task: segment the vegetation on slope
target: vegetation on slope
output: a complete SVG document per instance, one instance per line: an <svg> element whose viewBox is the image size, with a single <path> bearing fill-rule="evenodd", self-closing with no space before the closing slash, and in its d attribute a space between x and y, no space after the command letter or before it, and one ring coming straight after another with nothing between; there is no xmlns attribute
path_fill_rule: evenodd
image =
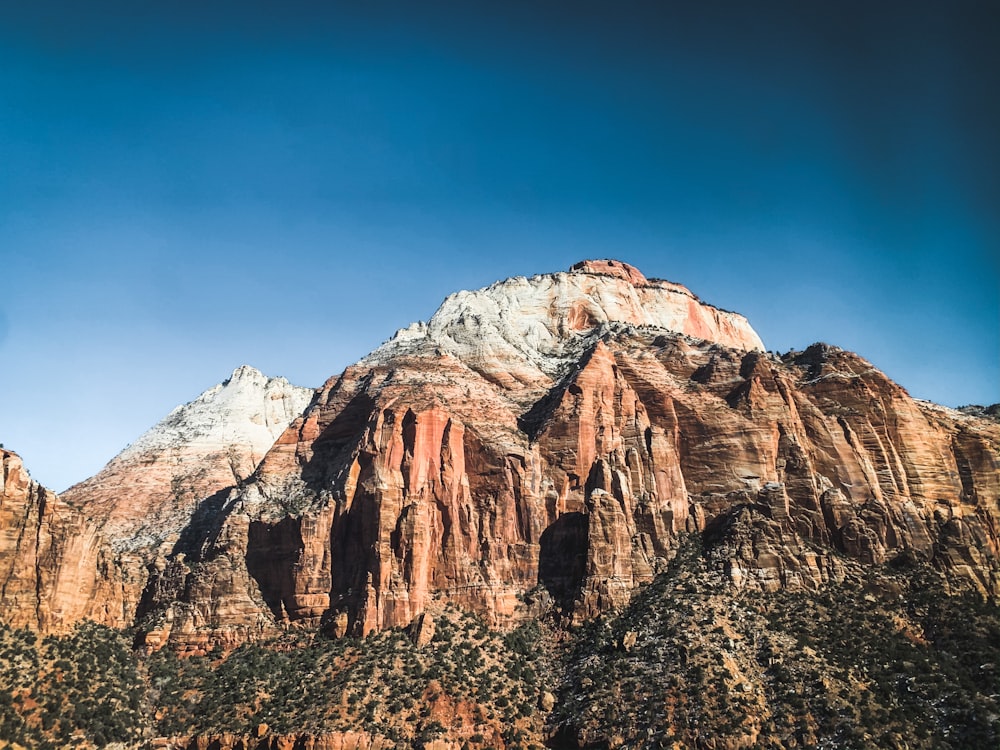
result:
<svg viewBox="0 0 1000 750"><path fill-rule="evenodd" d="M0 747L6 742L40 750L68 747L104 747L115 742L133 744L138 742L148 721L149 709L144 705L145 689L137 660L126 637L120 632L90 623L82 623L68 636L39 639L31 632L0 625Z"/></svg>
<svg viewBox="0 0 1000 750"><path fill-rule="evenodd" d="M941 578L928 566L910 561L861 571L849 581L825 586L818 592L736 590L709 572L692 538L667 573L639 593L625 610L600 618L584 627L563 659L563 683L551 724L560 730L553 745L558 747L867 748L996 748L1000 742L1000 610L973 594L944 596Z"/></svg>
<svg viewBox="0 0 1000 750"><path fill-rule="evenodd" d="M436 613L430 641L397 629L361 639L332 640L295 630L278 640L245 645L232 652L180 659L168 651L136 658L124 633L86 623L67 636L46 638L0 626L0 748L150 747L155 737L279 735L361 730L402 747L422 747L443 739L453 747L806 748L996 748L1000 740L1000 610L972 594L946 596L939 576L927 565L906 560L879 568L854 568L851 579L811 592L737 590L718 575L702 552L698 536L687 539L668 571L637 593L630 605L569 633L535 621L506 634L490 631L472 615L448 609Z"/></svg>
<svg viewBox="0 0 1000 750"><path fill-rule="evenodd" d="M147 659L153 701L159 708L158 734L170 736L232 732L250 735L263 722L270 732L281 734L360 730L396 741L403 747L421 746L432 740L446 738L471 747L504 747L541 735L542 717L538 711L541 663L540 627L533 622L506 634L490 631L472 616L449 609L436 618L433 639L419 648L404 631L391 630L361 639L291 636L280 641L244 645L225 657L218 655L180 659L164 650Z"/></svg>

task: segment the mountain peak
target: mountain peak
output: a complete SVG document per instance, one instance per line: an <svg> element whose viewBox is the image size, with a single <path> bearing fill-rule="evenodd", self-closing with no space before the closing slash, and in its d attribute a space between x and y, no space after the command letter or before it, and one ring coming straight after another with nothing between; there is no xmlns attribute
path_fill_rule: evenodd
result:
<svg viewBox="0 0 1000 750"><path fill-rule="evenodd" d="M569 273L585 273L611 276L623 279L635 286L643 286L649 283L644 274L632 265L613 259L592 259L579 262L570 267Z"/></svg>
<svg viewBox="0 0 1000 750"><path fill-rule="evenodd" d="M507 383L542 385L560 377L605 325L616 324L658 328L708 341L742 351L765 350L763 343L744 317L701 302L689 289L672 282L648 279L636 268L619 260L601 259L577 262L566 272L508 278L476 291L460 291L449 296L427 323L416 323L397 332L395 337L367 357L364 362L385 362L403 353L427 349L453 355L486 376Z"/></svg>
<svg viewBox="0 0 1000 750"><path fill-rule="evenodd" d="M137 439L122 455L194 442L199 443L226 445L231 442L242 443L252 433L258 438L251 441L261 453L266 449L293 417L303 410L311 398L312 390L291 385L282 377L269 377L252 366L242 365L235 369L228 379L208 389L191 402L178 406L160 422Z"/></svg>
<svg viewBox="0 0 1000 750"><path fill-rule="evenodd" d="M234 483L249 475L266 452L291 421L303 411L312 397L313 390L292 385L283 377L271 377L248 365L240 365L228 379L208 389L191 402L178 406L115 457L96 475L72 487L62 494L69 501L87 501L92 509L98 509L124 544L145 543L149 537L137 534L136 529L154 519L155 533L166 533L177 518L183 518L184 505ZM121 502L123 488L127 488L128 502Z"/></svg>
<svg viewBox="0 0 1000 750"><path fill-rule="evenodd" d="M242 364L233 370L229 378L225 382L227 383L234 380L253 379L269 379L259 369L247 364Z"/></svg>

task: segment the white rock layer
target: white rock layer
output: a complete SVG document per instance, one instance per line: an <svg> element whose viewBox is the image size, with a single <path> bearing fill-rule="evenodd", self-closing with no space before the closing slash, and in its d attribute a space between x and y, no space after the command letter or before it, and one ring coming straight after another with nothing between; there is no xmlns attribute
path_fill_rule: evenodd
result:
<svg viewBox="0 0 1000 750"><path fill-rule="evenodd" d="M765 350L762 341L743 316L707 305L682 285L662 280L647 280L638 270L617 260L581 262L568 272L507 279L476 291L462 291L449 296L428 322L419 322L397 332L395 336L364 359L362 363L386 362L392 358L431 347L457 357L481 373L495 379L507 375L514 380L526 383L556 379L603 327L617 323L661 328L742 350Z"/></svg>
<svg viewBox="0 0 1000 750"><path fill-rule="evenodd" d="M176 407L167 416L119 454L111 463L130 461L137 457L183 445L190 448L204 448L208 453L233 445L246 446L258 462L292 420L308 406L314 390L292 385L283 377L270 378L251 366L243 365L233 371L229 379L207 390L193 401Z"/></svg>

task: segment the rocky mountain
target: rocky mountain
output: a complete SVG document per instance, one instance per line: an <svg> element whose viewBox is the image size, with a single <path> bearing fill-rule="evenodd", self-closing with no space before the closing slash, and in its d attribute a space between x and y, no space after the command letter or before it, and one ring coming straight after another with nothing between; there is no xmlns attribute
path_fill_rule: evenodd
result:
<svg viewBox="0 0 1000 750"><path fill-rule="evenodd" d="M568 272L516 278L448 297L430 320L406 328L313 393L243 368L143 436L98 474L58 497L30 481L16 456L5 452L0 515L0 604L8 625L69 634L36 645L32 633L0 628L0 653L35 667L0 673L0 740L8 723L25 742L102 746L101 739L174 748L603 747L994 747L1000 739L1000 705L994 691L1000 626L1000 426L985 409L959 411L915 400L862 357L823 343L781 355L769 353L744 317L707 305L679 284L649 278L618 260L577 263ZM118 671L109 685L87 658L75 666L65 655L99 651L112 657ZM134 713L128 724L103 711L109 701ZM124 631L77 624L84 617Z"/></svg>
<svg viewBox="0 0 1000 750"><path fill-rule="evenodd" d="M172 544L199 501L223 488L243 484L290 422L301 414L311 399L314 390L291 385L285 378L270 378L250 366L237 367L228 379L204 392L192 402L176 407L170 414L111 460L99 473L61 493L64 500L84 508L120 549L137 549L165 543Z"/></svg>
<svg viewBox="0 0 1000 750"><path fill-rule="evenodd" d="M96 475L57 496L31 481L16 455L5 453L5 481L0 524L2 557L10 571L0 573L0 599L7 623L34 626L45 632L62 632L83 618L118 627L131 625L149 574L146 567L167 556L201 500L248 477L275 440L309 402L314 391L290 385L284 378L268 378L252 367L241 366L230 378L200 395L195 401L177 408L118 455Z"/></svg>
<svg viewBox="0 0 1000 750"><path fill-rule="evenodd" d="M906 551L937 564L951 580L969 581L984 595L997 596L1000 471L998 425L915 400L859 356L823 344L780 357L766 353L745 318L710 307L674 283L646 280L637 270L615 261L588 261L565 273L514 279L449 297L428 324L415 324L323 386L309 408L278 439L251 481L216 499L152 580L141 622L151 649L169 640L179 648L196 650L272 634L292 623L339 634L364 634L407 625L430 606L446 602L476 612L493 626L508 626L551 608L572 624L626 604L635 591L667 566L682 532L699 531L716 541L712 554L719 570L739 587L812 589L843 578L845 558L878 565Z"/></svg>

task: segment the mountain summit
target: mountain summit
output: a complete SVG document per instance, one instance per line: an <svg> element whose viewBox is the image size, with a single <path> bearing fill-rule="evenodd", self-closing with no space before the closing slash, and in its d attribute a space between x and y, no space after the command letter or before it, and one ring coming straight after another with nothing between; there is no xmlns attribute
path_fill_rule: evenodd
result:
<svg viewBox="0 0 1000 750"><path fill-rule="evenodd" d="M660 328L744 351L765 349L759 337L743 316L706 305L682 285L657 279L648 280L637 268L615 260L587 260L576 264L567 272L508 279L476 291L463 291L450 295L427 323L413 323L362 361L374 363L432 348L455 356L486 377L499 378L501 383L544 384L561 375L601 333L616 324Z"/></svg>

